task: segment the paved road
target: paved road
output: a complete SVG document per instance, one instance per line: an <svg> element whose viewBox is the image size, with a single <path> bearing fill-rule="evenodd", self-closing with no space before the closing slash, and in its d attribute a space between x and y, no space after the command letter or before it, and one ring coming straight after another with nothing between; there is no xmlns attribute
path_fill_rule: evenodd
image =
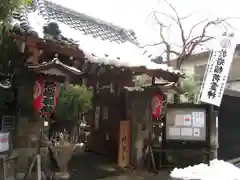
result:
<svg viewBox="0 0 240 180"><path fill-rule="evenodd" d="M145 172L129 172L131 171L125 172L117 167L117 165L113 164L108 161L107 161L100 156L94 154L88 153L84 153L80 155L74 155L69 164L69 170L71 171L71 175L70 180L146 180L144 179L151 180L169 180L168 175L165 171L159 175L155 175L151 173Z"/></svg>

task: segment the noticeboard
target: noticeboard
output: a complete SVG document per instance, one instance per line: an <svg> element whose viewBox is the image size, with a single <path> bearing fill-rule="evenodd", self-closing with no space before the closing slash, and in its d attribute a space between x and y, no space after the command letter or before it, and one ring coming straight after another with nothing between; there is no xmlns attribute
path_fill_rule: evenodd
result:
<svg viewBox="0 0 240 180"><path fill-rule="evenodd" d="M169 108L167 112L166 125L166 139L169 140L180 140L199 141L205 141L206 139L206 109L194 108Z"/></svg>

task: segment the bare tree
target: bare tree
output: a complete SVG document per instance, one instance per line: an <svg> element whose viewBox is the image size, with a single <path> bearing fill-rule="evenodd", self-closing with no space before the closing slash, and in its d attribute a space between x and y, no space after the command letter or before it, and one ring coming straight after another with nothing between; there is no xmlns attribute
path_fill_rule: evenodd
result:
<svg viewBox="0 0 240 180"><path fill-rule="evenodd" d="M197 47L210 40L214 38L215 37L207 35L207 28L211 26L221 25L219 24L225 23L230 26L231 25L226 22L226 20L230 18L218 18L214 20L209 21L208 19L205 19L193 25L188 33L185 32L182 21L190 17L192 14L189 15L184 17L180 17L175 7L166 0L162 0L170 7L173 12L173 14L168 14L161 12L155 11L151 13L159 26L160 26L160 41L161 42L150 45L145 45L148 46L164 45L164 50L162 54L166 53L166 61L169 62L173 54L176 58L176 69L180 69L182 64L184 60L188 59L193 53L196 49ZM171 28L170 27L166 25L158 19L157 15L162 15L167 17L171 19L176 24L178 28L180 33L179 35L181 38L181 45L180 50L175 51L173 44L167 41L166 37L164 35L163 31L169 28ZM193 31L201 25L203 25L204 23L204 25L198 35L193 35Z"/></svg>
<svg viewBox="0 0 240 180"><path fill-rule="evenodd" d="M216 26L221 24L226 23L225 25L232 27L225 20L229 18L221 19L223 18L218 18L214 20L205 19L193 25L188 33L184 29L182 21L185 20L191 16L191 14L187 16L183 17L180 17L175 7L166 0L163 0L170 8L173 12L173 14L168 14L161 12L156 11L152 12L154 19L160 27L160 41L161 42L150 45L145 45L148 46L164 45L164 49L162 55L165 53L165 57L168 64L171 59L173 54L176 64L176 69L180 69L182 65L185 60L192 56L197 47L202 45L206 42L213 39L215 37L207 35L207 29L211 26ZM166 17L171 19L175 24L179 30L179 35L181 42L181 44L179 50L175 50L177 49L173 47L175 46L169 42L168 41L164 34L164 30L168 30L169 29L171 25L168 26L159 20L158 15L162 15ZM197 35L193 34L194 30L200 26L201 25L202 25L201 30ZM179 103L180 99L180 95L175 95L175 103ZM179 86L179 82L175 82L178 84Z"/></svg>

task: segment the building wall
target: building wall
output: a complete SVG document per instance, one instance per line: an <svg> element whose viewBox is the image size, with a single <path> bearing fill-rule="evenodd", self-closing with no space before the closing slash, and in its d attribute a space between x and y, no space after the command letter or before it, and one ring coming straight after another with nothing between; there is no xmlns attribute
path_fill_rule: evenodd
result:
<svg viewBox="0 0 240 180"><path fill-rule="evenodd" d="M187 61L183 63L181 69L188 75L194 75L195 71L195 67L199 65L202 65L207 64L208 59L206 58L202 58L198 59L194 59Z"/></svg>
<svg viewBox="0 0 240 180"><path fill-rule="evenodd" d="M208 57L200 57L202 58L197 58L189 60L184 62L182 66L182 70L188 75L192 75L195 77L199 77L199 76L203 77L205 72L205 67L202 71L198 72L196 67L202 66L207 64L208 62ZM233 60L229 74L227 88L235 90L240 90L240 56L236 54ZM196 78L196 80L202 79L200 78ZM201 83L200 81L199 83Z"/></svg>
<svg viewBox="0 0 240 180"><path fill-rule="evenodd" d="M239 107L238 109L240 102L240 93L238 92L234 92L228 91L229 95L224 95L222 101L219 111L218 126L219 141L218 158L220 159L227 160L239 157L240 155L240 147L239 140L240 142L239 129L240 123L239 118L240 114Z"/></svg>

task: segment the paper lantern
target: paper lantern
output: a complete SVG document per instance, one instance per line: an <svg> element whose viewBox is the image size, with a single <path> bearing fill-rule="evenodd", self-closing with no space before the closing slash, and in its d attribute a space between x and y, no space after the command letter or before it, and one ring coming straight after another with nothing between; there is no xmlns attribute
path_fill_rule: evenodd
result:
<svg viewBox="0 0 240 180"><path fill-rule="evenodd" d="M160 118L162 112L163 100L163 96L159 94L156 94L152 96L151 105L151 112L152 116L156 118Z"/></svg>
<svg viewBox="0 0 240 180"><path fill-rule="evenodd" d="M42 103L43 107L40 110L40 114L44 116L48 116L54 112L57 104L57 102L59 91L59 83L54 81L49 81L45 80L44 82L43 93Z"/></svg>
<svg viewBox="0 0 240 180"><path fill-rule="evenodd" d="M46 116L47 116L54 112L55 109L57 104L57 100L59 92L59 83L54 81L48 81L40 78L36 80L36 81L34 89L34 100L33 104L34 108L38 113L39 111L41 115Z"/></svg>
<svg viewBox="0 0 240 180"><path fill-rule="evenodd" d="M43 79L40 78L36 80L34 88L34 96L33 94L34 98L33 105L36 112L39 112L43 107L42 101L43 97L43 90L44 84Z"/></svg>

